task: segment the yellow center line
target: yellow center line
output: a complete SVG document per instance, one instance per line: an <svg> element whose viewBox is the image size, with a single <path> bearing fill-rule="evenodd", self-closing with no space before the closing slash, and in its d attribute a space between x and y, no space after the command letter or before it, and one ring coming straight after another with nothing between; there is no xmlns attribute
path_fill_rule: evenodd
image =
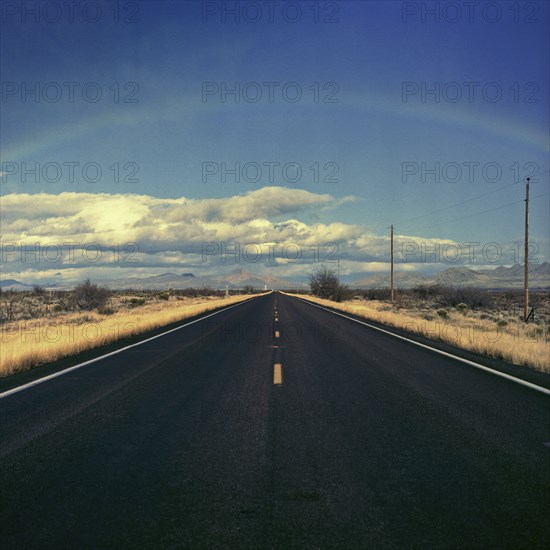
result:
<svg viewBox="0 0 550 550"><path fill-rule="evenodd" d="M275 338L279 338L280 337L280 333L279 331L275 331Z"/></svg>
<svg viewBox="0 0 550 550"><path fill-rule="evenodd" d="M279 363L275 363L274 365L273 384L276 385L281 385L282 383L282 365Z"/></svg>

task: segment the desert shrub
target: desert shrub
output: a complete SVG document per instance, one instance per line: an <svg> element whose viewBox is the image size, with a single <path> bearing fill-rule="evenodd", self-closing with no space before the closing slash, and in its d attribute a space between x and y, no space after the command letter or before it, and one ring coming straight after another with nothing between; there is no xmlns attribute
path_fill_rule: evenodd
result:
<svg viewBox="0 0 550 550"><path fill-rule="evenodd" d="M493 297L487 292L475 287L441 287L438 296L438 302L440 306L447 307L455 307L459 304L464 304L472 309L492 306L494 302Z"/></svg>
<svg viewBox="0 0 550 550"><path fill-rule="evenodd" d="M45 288L38 284L34 284L32 288L33 288L33 294L36 296L43 296L45 293Z"/></svg>
<svg viewBox="0 0 550 550"><path fill-rule="evenodd" d="M98 307L98 312L102 315L110 315L115 314L118 310L117 308L111 305L104 305L106 306L102 306Z"/></svg>
<svg viewBox="0 0 550 550"><path fill-rule="evenodd" d="M71 311L76 309L76 305L71 292L62 291L57 294L57 303L61 309L59 311Z"/></svg>
<svg viewBox="0 0 550 550"><path fill-rule="evenodd" d="M2 293L2 301L0 311L0 318L2 322L9 322L15 319L18 308L18 304L20 299L17 293L13 290L9 290Z"/></svg>
<svg viewBox="0 0 550 550"><path fill-rule="evenodd" d="M525 334L527 339L530 339L539 340L541 336L544 336L545 332L545 327L539 327L531 325L527 329Z"/></svg>
<svg viewBox="0 0 550 550"><path fill-rule="evenodd" d="M444 309L439 309L438 308L437 313L440 317L444 319L448 318L448 311Z"/></svg>
<svg viewBox="0 0 550 550"><path fill-rule="evenodd" d="M226 290L218 290L207 288L202 288L198 294L198 297L205 297L222 298L226 296ZM240 294L240 290L230 289L227 294L231 296L235 295Z"/></svg>
<svg viewBox="0 0 550 550"><path fill-rule="evenodd" d="M456 307L457 310L462 313L465 313L469 306L467 304L460 302L462 303L457 304Z"/></svg>
<svg viewBox="0 0 550 550"><path fill-rule="evenodd" d="M347 286L343 285L339 285L337 289L335 294L332 299L338 302L350 300L353 298L353 291L350 290Z"/></svg>
<svg viewBox="0 0 550 550"><path fill-rule="evenodd" d="M78 325L80 324L91 323L95 323L97 319L90 315L82 315L78 317L76 317L67 321L69 323Z"/></svg>
<svg viewBox="0 0 550 550"><path fill-rule="evenodd" d="M138 307L143 305L147 302L145 298L141 298L133 297L134 298L130 298L127 302L128 306L132 308L134 307Z"/></svg>
<svg viewBox="0 0 550 550"><path fill-rule="evenodd" d="M497 322L497 326L502 327L504 327L508 325L508 322L505 320L502 319Z"/></svg>
<svg viewBox="0 0 550 550"><path fill-rule="evenodd" d="M421 283L417 283L414 289L412 289L412 293L419 298L424 300L438 295L441 289L440 285L434 284Z"/></svg>
<svg viewBox="0 0 550 550"><path fill-rule="evenodd" d="M390 290L385 288L371 288L363 291L363 297L368 300L381 300L381 301L390 299Z"/></svg>
<svg viewBox="0 0 550 550"><path fill-rule="evenodd" d="M197 289L193 288L188 288L186 289L180 289L175 291L176 295L183 298L188 297L196 297L199 295L199 291Z"/></svg>
<svg viewBox="0 0 550 550"><path fill-rule="evenodd" d="M186 289L183 291L185 296L200 297L220 297L220 298L225 296L225 290L218 290L207 287L204 287L200 289ZM229 295L234 295L239 293L241 291L232 290L228 290Z"/></svg>
<svg viewBox="0 0 550 550"><path fill-rule="evenodd" d="M85 281L77 285L73 291L73 299L75 304L78 309L87 311L102 307L104 307L109 299L110 293L107 288L98 286L97 284L91 283L90 278Z"/></svg>

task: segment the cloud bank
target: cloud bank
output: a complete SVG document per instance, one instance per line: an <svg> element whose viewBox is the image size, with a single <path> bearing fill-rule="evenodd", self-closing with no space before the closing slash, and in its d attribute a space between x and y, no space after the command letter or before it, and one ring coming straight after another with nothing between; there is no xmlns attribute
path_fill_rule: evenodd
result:
<svg viewBox="0 0 550 550"><path fill-rule="evenodd" d="M311 223L317 213L333 208L354 198L337 199L330 195L283 187L270 186L227 198L191 199L185 198L167 199L135 194L101 194L66 192L59 194L13 194L2 196L1 254L2 278L15 278L24 282L40 280L77 280L86 277L97 279L159 274L165 271L192 271L198 274L214 274L238 264L258 272L272 271L277 276L301 277L312 271L321 262L334 264L340 259L341 274L380 271L386 269L389 258L389 236L372 234L367 226L341 222ZM403 235L395 235L396 268L401 271L422 270L444 263L441 267L471 263L494 266L513 262L510 250L496 262L495 248L482 255L482 242L477 250L446 240Z"/></svg>

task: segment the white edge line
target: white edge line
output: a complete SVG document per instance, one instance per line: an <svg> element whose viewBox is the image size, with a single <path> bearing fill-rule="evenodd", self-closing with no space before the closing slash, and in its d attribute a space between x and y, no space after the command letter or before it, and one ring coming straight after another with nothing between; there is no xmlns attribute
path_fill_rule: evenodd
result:
<svg viewBox="0 0 550 550"><path fill-rule="evenodd" d="M442 355L456 360L463 363L491 373L545 394L550 396L550 389L545 388L524 380L493 369L472 361L460 357L405 337L387 330L383 329L341 313L332 310L307 300L290 295L290 296L308 304L345 318L400 339Z"/></svg>
<svg viewBox="0 0 550 550"><path fill-rule="evenodd" d="M232 308L247 302L255 298L251 298L213 312L205 316L159 334L129 345L79 364L75 365L25 384L0 393L0 400L14 394L20 392L47 381L61 376L75 370L117 354L132 348L161 337L173 332L181 329Z"/></svg>

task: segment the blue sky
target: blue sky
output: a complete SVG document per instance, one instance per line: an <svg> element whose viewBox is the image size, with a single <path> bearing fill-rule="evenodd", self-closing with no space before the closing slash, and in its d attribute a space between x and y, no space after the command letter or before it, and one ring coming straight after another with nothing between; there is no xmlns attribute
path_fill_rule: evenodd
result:
<svg viewBox="0 0 550 550"><path fill-rule="evenodd" d="M344 271L349 277L386 268L388 225L395 224L398 246L456 242L471 268L514 264L514 242L523 240L523 180L534 172L542 174L531 185L531 235L539 262L548 260L549 150L548 126L549 6L547 2L494 2L490 10L476 4L470 18L464 2L273 2L271 16L263 2L91 2L87 13L80 2L72 16L63 2L51 2L50 12L24 13L22 4L11 2L2 6L2 117L0 130L3 209L2 241L12 248L22 243L97 242L106 249L114 242L136 242L138 262L129 266L106 262L43 261L33 264L9 254L2 272L20 280L115 276L121 268L145 275L170 270L214 272L229 266L215 261L202 262L201 250L204 242L297 242L306 249L314 242L336 242ZM293 277L312 270L308 259L292 263L280 258L245 267ZM467 261L464 242L497 243L503 253L496 261L478 254L474 262ZM399 269L431 270L450 267L452 263L412 255ZM229 168L249 166L238 182L229 172L222 180L222 162ZM221 88L240 88L239 102L229 93L224 99ZM172 225L161 229L165 213L174 208ZM236 4L240 9L240 22L224 11ZM21 174L38 163L39 175ZM38 86L38 99L23 90ZM222 198L232 198L225 207L218 207ZM247 211L238 217L229 208ZM302 97L291 103L299 87ZM76 94L71 102L69 81ZM423 11L435 7L437 16ZM103 172L95 179L97 164Z"/></svg>

